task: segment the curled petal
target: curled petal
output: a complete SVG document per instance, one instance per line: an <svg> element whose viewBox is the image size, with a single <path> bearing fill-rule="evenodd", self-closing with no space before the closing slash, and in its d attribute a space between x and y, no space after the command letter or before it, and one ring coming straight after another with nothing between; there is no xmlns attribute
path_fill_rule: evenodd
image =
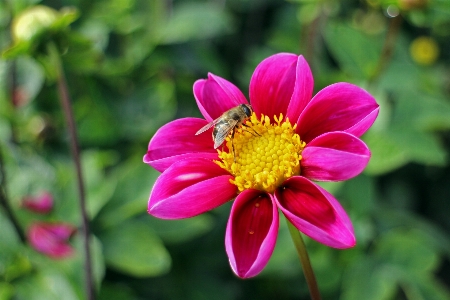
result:
<svg viewBox="0 0 450 300"><path fill-rule="evenodd" d="M279 219L277 207L273 200L271 195L265 193L257 190L245 190L236 199L233 204L227 226L225 241L226 251L232 268L236 275L242 278L249 278L258 275L266 265L273 252L277 236L279 224Z"/></svg>
<svg viewBox="0 0 450 300"><path fill-rule="evenodd" d="M250 101L255 112L258 115L262 113L272 118L275 114L277 116L281 113L286 116L289 103L293 94L296 78L296 70L298 55L287 53L280 53L269 57L262 61L256 68L251 78L249 94L250 94Z"/></svg>
<svg viewBox="0 0 450 300"><path fill-rule="evenodd" d="M212 137L210 131L197 135L194 134L207 123L205 120L196 118L183 118L171 122L165 125L158 130L150 141L148 147L148 151L144 156L143 161L153 167L158 171L163 172L174 163L181 160L189 158L203 158L213 160L218 158L217 151L214 150Z"/></svg>
<svg viewBox="0 0 450 300"><path fill-rule="evenodd" d="M314 82L311 70L307 62L301 54L297 59L295 85L294 89L287 111L287 116L292 123L296 123L300 115L300 114L310 101L312 97Z"/></svg>
<svg viewBox="0 0 450 300"><path fill-rule="evenodd" d="M372 125L378 115L379 107L374 98L366 91L354 85L347 83L337 83L326 87L317 93L301 114L297 123L297 132L303 141L309 142L316 137L324 133L335 131L343 131L351 133L359 137Z"/></svg>
<svg viewBox="0 0 450 300"><path fill-rule="evenodd" d="M28 239L32 247L36 250L47 255L48 256L54 258L64 258L73 254L74 250L68 243L68 240L75 231L75 227L69 224L61 223L55 223L35 222L30 227L27 232Z"/></svg>
<svg viewBox="0 0 450 300"><path fill-rule="evenodd" d="M295 227L308 236L321 243L328 246L342 249L352 247L356 244L353 227L349 218L342 207L334 197L329 193L304 177L296 176L285 181L284 186L275 191L275 199L279 207L287 218Z"/></svg>
<svg viewBox="0 0 450 300"><path fill-rule="evenodd" d="M301 168L301 174L305 177L315 180L326 181L338 181L350 179L362 172L368 163L371 155L369 150L363 141L353 135L343 132L331 132L320 136L308 143L302 153Z"/></svg>
<svg viewBox="0 0 450 300"><path fill-rule="evenodd" d="M226 111L241 104L246 104L248 103L245 97L239 89L232 83L218 76L208 73L208 79L197 80L194 84L193 89L197 104L202 114L208 122L210 122L219 117Z"/></svg>
<svg viewBox="0 0 450 300"><path fill-rule="evenodd" d="M43 192L42 194L36 197L32 197L30 196L24 197L24 198L22 202L22 206L27 209L36 213L38 213L45 214L50 212L53 208L53 196L48 192Z"/></svg>
<svg viewBox="0 0 450 300"><path fill-rule="evenodd" d="M212 209L235 197L237 191L236 186L229 182L233 177L226 171L213 162L205 159L194 158L180 161L173 164L165 171L160 176L156 181L151 192L148 204L148 213L156 217L166 219L176 219L192 217Z"/></svg>

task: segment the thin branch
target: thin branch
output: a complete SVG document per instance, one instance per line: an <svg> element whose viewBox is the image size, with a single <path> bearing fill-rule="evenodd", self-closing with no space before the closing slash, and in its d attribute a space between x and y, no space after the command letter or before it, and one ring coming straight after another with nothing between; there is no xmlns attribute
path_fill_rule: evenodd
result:
<svg viewBox="0 0 450 300"><path fill-rule="evenodd" d="M50 43L48 48L50 56L56 68L57 74L57 82L60 102L64 113L70 138L70 146L76 170L80 209L82 218L82 230L85 258L85 276L87 299L91 300L95 299L92 270L89 236L89 221L86 208L85 191L81 165L79 146L76 128L68 88L61 61L60 55L56 46L54 43Z"/></svg>

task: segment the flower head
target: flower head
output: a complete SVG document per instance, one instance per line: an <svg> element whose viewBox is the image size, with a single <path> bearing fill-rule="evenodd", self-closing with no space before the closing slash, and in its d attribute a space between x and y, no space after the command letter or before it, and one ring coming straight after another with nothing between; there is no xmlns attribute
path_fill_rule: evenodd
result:
<svg viewBox="0 0 450 300"><path fill-rule="evenodd" d="M313 97L313 78L310 69L304 57L286 53L279 53L264 60L258 65L251 78L249 99L255 113L241 126L236 128L233 135L229 135L221 148L215 150L213 140L209 134L194 135L198 130L230 109L240 104L248 104L246 98L236 86L224 79L209 73L208 78L196 81L193 88L198 106L205 119L186 118L173 121L160 128L149 143L148 149L143 161L162 172L161 176L157 179L149 198L148 213L159 218L174 219L191 217L212 209L234 198L225 236L225 245L232 269L239 277L246 278L257 275L266 265L274 249L279 225L278 209L299 230L313 239L330 247L347 248L354 246L356 242L351 221L338 201L329 193L311 180L326 181L338 181L350 179L362 172L370 158L370 150L359 138L374 122L378 114L379 106L371 95L359 87L346 83L337 83L324 88Z"/></svg>
<svg viewBox="0 0 450 300"><path fill-rule="evenodd" d="M70 256L74 253L74 249L68 243L69 238L73 235L76 229L71 224L62 223L34 222L29 228L27 234L29 242L34 249L52 258L58 259Z"/></svg>
<svg viewBox="0 0 450 300"><path fill-rule="evenodd" d="M22 202L22 206L29 210L34 212L36 213L45 214L50 212L53 208L53 198L51 194L47 192L44 192L38 196L34 197L28 196L24 197L23 201Z"/></svg>

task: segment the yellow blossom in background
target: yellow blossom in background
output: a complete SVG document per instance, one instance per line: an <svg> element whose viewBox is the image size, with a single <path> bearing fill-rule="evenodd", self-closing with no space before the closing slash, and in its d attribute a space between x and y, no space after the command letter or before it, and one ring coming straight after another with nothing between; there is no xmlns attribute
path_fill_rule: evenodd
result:
<svg viewBox="0 0 450 300"><path fill-rule="evenodd" d="M52 8L40 5L36 5L24 11L18 16L14 19L12 27L12 34L15 41L25 40L26 41L31 40L35 35L44 30L48 28L57 20L58 16L58 12Z"/></svg>
<svg viewBox="0 0 450 300"><path fill-rule="evenodd" d="M434 63L437 59L439 55L439 49L438 45L434 39L430 37L421 36L417 38L411 43L410 48L410 54L413 60L417 63L421 65L430 65Z"/></svg>

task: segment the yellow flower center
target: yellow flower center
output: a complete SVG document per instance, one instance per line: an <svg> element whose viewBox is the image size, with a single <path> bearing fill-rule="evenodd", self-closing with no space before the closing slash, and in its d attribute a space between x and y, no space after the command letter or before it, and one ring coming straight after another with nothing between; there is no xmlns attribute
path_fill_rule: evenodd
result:
<svg viewBox="0 0 450 300"><path fill-rule="evenodd" d="M262 115L259 120L253 112L251 117L246 121L245 126L235 129L235 134L233 140L230 134L226 139L226 144L229 152L218 150L220 160L215 162L220 166L230 172L235 177L230 183L236 184L240 193L246 189L256 189L271 193L287 179L293 176L300 174L300 161L302 158L301 154L305 146L305 142L301 141L299 135L295 133L296 125L292 126L287 117L283 122L283 116L281 113L279 118L274 117L275 123L271 125L269 117Z"/></svg>

